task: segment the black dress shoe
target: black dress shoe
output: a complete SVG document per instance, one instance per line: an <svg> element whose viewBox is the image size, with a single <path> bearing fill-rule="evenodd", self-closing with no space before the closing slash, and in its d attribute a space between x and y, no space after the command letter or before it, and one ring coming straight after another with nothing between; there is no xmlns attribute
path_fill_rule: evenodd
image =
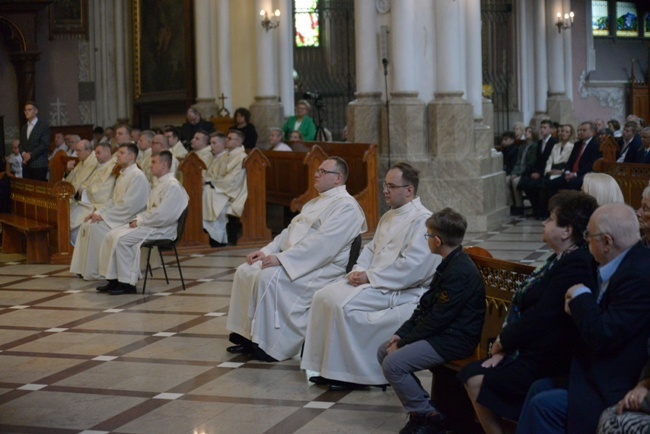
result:
<svg viewBox="0 0 650 434"><path fill-rule="evenodd" d="M251 346L249 345L235 345L227 347L227 352L235 354L247 353L251 351Z"/></svg>
<svg viewBox="0 0 650 434"><path fill-rule="evenodd" d="M119 282L116 288L112 289L111 288L108 292L112 295L133 294L134 294L138 291L134 285L127 284L120 282Z"/></svg>
<svg viewBox="0 0 650 434"><path fill-rule="evenodd" d="M227 246L227 243L223 243L215 241L215 240L211 238L210 237L209 242L210 247L214 248L218 248Z"/></svg>
<svg viewBox="0 0 650 434"><path fill-rule="evenodd" d="M328 385L330 384L330 380L321 376L312 376L307 379L311 382L316 384L317 385Z"/></svg>
<svg viewBox="0 0 650 434"><path fill-rule="evenodd" d="M96 287L97 292L108 292L112 289L114 289L118 287L118 281L115 279L109 279L106 284Z"/></svg>
<svg viewBox="0 0 650 434"><path fill-rule="evenodd" d="M386 391L388 384L378 385L368 385L342 381L336 380L327 380L329 383L329 390L334 391L348 391L365 389L369 387L376 387L382 389L382 391Z"/></svg>
<svg viewBox="0 0 650 434"><path fill-rule="evenodd" d="M265 352L256 345L252 347L249 356L252 359L267 362L277 362L278 360L272 357Z"/></svg>

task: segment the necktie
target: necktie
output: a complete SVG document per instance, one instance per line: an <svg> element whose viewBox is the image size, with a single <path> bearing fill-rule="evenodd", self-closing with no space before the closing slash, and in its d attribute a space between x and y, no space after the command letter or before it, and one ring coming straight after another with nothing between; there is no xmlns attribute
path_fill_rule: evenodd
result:
<svg viewBox="0 0 650 434"><path fill-rule="evenodd" d="M574 163L572 170L573 173L577 173L578 171L580 161L585 149L587 145L585 142L582 146L580 151L578 157Z"/></svg>

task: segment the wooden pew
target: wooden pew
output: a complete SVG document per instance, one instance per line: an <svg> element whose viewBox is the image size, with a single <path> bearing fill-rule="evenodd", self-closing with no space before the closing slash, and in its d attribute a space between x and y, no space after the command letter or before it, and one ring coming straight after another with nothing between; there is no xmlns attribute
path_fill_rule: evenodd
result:
<svg viewBox="0 0 650 434"><path fill-rule="evenodd" d="M266 171L270 164L268 160L259 149L253 149L243 163L247 173L248 196L241 219L243 233L237 244L242 246L268 243L271 239L271 232L266 225ZM182 174L183 185L189 196L189 209L183 238L179 244L178 249L186 254L209 250L209 235L203 231L202 222L202 202L203 182L202 173L206 168L205 164L194 152L190 152L179 165L179 170Z"/></svg>
<svg viewBox="0 0 650 434"><path fill-rule="evenodd" d="M68 156L66 152L60 149L52 158L48 163L49 167L49 183L54 184L64 179L67 168L67 162L73 160L78 162L78 157L72 157Z"/></svg>
<svg viewBox="0 0 650 434"><path fill-rule="evenodd" d="M641 198L643 190L649 185L650 179L650 165L646 164L630 163L621 163L600 161L598 165L598 171L604 173L608 174L614 178L617 182L622 191L625 203L637 210L641 205Z"/></svg>
<svg viewBox="0 0 650 434"><path fill-rule="evenodd" d="M346 185L349 193L355 197L365 212L369 233L373 233L376 229L379 217L377 174L377 145L352 143L310 142L289 142L294 152L263 151L271 163L271 167L267 174L267 202L288 206L294 212L299 212L304 204L318 195L314 185L314 173L323 161L330 156L339 156L347 161L350 171Z"/></svg>
<svg viewBox="0 0 650 434"><path fill-rule="evenodd" d="M70 199L75 193L73 186L66 182L59 182L53 185L44 182L13 177L9 174L3 174L9 177L11 191L10 195L11 205L11 214L0 214L0 222L3 228L3 253L27 253L27 263L40 263L69 264L72 254L72 247L70 243Z"/></svg>
<svg viewBox="0 0 650 434"><path fill-rule="evenodd" d="M489 346L501 331L503 322L510 308L513 293L535 268L524 264L506 261L484 256L486 251L480 252L472 251L469 247L467 251L484 279L486 293L486 316L479 345L474 355L466 359L451 362L437 367L431 370L434 375L431 392L432 400L437 404L448 419L449 427L456 432L476 432L480 427L475 419L473 408L463 385L457 380L456 375L461 368L473 361L479 360L487 357Z"/></svg>

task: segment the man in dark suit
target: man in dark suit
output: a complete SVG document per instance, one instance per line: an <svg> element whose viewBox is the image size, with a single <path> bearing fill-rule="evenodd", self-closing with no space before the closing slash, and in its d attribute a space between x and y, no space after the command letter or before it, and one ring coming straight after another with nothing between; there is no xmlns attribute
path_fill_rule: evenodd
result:
<svg viewBox="0 0 650 434"><path fill-rule="evenodd" d="M533 208L533 212L536 217L540 217L547 214L547 210L541 209L540 200L540 191L542 188L546 163L551 153L553 146L557 143L557 139L552 136L555 129L553 122L550 120L543 120L540 124L540 135L541 139L538 141L536 154L535 165L530 173L524 173L520 181L519 188L523 190L530 201Z"/></svg>
<svg viewBox="0 0 650 434"><path fill-rule="evenodd" d="M181 140L187 149L191 151L191 141L197 132L202 131L209 133L215 132L215 128L213 123L203 119L199 111L193 107L189 107L186 114L187 122L181 126Z"/></svg>
<svg viewBox="0 0 650 434"><path fill-rule="evenodd" d="M635 122L625 122L621 138L617 141L621 150L617 156L617 162L633 163L636 162L637 153L641 147L641 139L638 133L638 124Z"/></svg>
<svg viewBox="0 0 650 434"><path fill-rule="evenodd" d="M650 251L641 244L638 223L632 208L623 204L607 204L597 209L590 219L585 236L589 243L589 250L600 265L595 274L599 283L596 288L590 289L580 284L570 287L566 294L565 310L572 317L581 338L573 356L569 378L539 380L531 386L518 425L517 433L535 434L567 433L571 434L594 433L601 413L606 408L617 403L631 389L636 385L642 368L647 359L646 348L650 331L650 275L647 271L650 266Z"/></svg>
<svg viewBox="0 0 650 434"><path fill-rule="evenodd" d="M636 158L636 163L650 164L650 127L645 127L641 132L641 139L642 147L638 150Z"/></svg>
<svg viewBox="0 0 650 434"><path fill-rule="evenodd" d="M31 179L43 181L47 181L48 163L48 154L50 139L50 128L47 122L37 119L38 109L36 103L29 101L25 104L24 112L27 122L21 129L20 138L20 149L23 160L23 177L27 179Z"/></svg>
<svg viewBox="0 0 650 434"><path fill-rule="evenodd" d="M603 156L599 150L600 144L594 136L595 132L595 127L593 123L589 122L583 122L578 129L578 136L579 140L575 144L567 164L564 179L566 183L565 188L581 191L584 175L592 171L595 161Z"/></svg>

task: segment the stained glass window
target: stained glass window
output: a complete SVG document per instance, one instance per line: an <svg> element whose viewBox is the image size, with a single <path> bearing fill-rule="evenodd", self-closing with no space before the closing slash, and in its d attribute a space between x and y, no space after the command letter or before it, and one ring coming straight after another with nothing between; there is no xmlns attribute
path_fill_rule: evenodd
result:
<svg viewBox="0 0 650 434"><path fill-rule="evenodd" d="M608 4L606 0L602 1L594 0L592 3L592 27L594 36L608 36L609 34Z"/></svg>
<svg viewBox="0 0 650 434"><path fill-rule="evenodd" d="M318 0L295 0L294 4L295 8L294 18L295 24L295 37L296 47L319 47L320 32L318 6Z"/></svg>
<svg viewBox="0 0 650 434"><path fill-rule="evenodd" d="M617 1L616 6L616 35L620 37L639 37L638 28L638 17L636 5L635 3L629 2Z"/></svg>

